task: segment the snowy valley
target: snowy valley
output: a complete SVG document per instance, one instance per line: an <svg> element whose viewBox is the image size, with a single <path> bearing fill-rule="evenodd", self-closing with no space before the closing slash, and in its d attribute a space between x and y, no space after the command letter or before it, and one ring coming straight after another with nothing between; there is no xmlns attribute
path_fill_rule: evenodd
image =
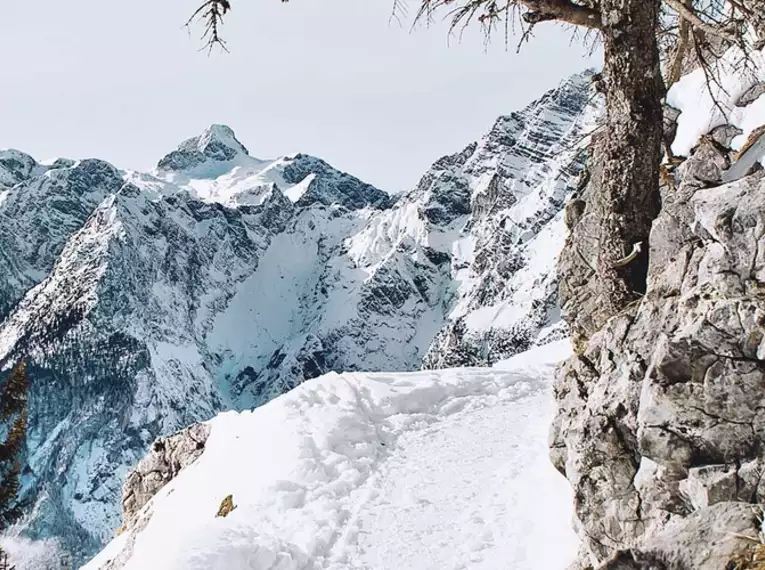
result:
<svg viewBox="0 0 765 570"><path fill-rule="evenodd" d="M497 398L518 413L533 416L534 437L519 436L518 445L535 445L534 461L546 461L541 447L549 416L549 369L532 377L518 372L418 373L411 377L390 373L459 366L487 366L566 336L556 303L555 263L564 239L563 204L575 187L585 159L582 142L598 114L589 72L572 77L522 111L500 118L483 138L455 154L437 160L412 190L392 196L307 154L267 160L252 158L230 128L216 124L161 159L151 173L124 172L99 159L38 162L17 150L0 152L0 362L6 368L22 357L28 360L31 382L27 468L21 491L31 506L22 531L33 539L56 539L78 564L102 548L122 524L122 484L155 439L227 411L258 410L238 416L232 411L211 422L210 446L229 431L214 426L242 420L242 430L277 430L262 419L293 406L309 407L318 390L340 416L327 421L327 437L346 427L359 438L336 444L359 462L338 485L371 492L364 483L372 474L368 428L393 430L378 441L410 441L416 454L420 427L437 419L460 429L460 413L479 413L485 399ZM286 487L272 498L291 502L309 482L273 472L252 493L266 492L284 478ZM342 385L358 394L357 406L374 406L382 424L356 425L359 418L340 414L355 401ZM324 541L326 562L345 564L343 538ZM420 401L417 392L442 383L455 392ZM264 497L231 491L242 513ZM514 469L498 450L490 469ZM261 406L302 383L323 376L267 406ZM134 528L121 539L143 549ZM264 537L264 552L282 552L270 542L283 538ZM295 554L298 558L313 549L296 539ZM309 441L283 451L309 453ZM326 520L338 528L346 523L344 514ZM403 394L397 399L384 391L387 383ZM196 507L221 500L215 492ZM411 420L418 430L395 424ZM282 468L299 468L293 457ZM315 493L340 491L311 487Z"/></svg>

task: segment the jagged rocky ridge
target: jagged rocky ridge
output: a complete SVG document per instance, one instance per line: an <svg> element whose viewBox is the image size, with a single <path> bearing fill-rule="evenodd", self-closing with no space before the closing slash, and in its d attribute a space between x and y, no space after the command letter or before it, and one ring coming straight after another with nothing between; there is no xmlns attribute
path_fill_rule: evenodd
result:
<svg viewBox="0 0 765 570"><path fill-rule="evenodd" d="M78 561L99 548L120 525L121 484L155 439L226 410L255 407L301 382L329 371L413 370L421 367L482 364L564 335L555 302L555 260L564 238L561 206L575 184L584 159L578 144L595 120L589 72L571 78L523 111L500 118L486 136L459 153L438 160L413 190L394 198L312 156L298 155L269 161L252 158L227 126L215 126L180 145L149 174L121 171L100 160L60 160L45 165L18 151L0 152L0 361L5 370L21 358L28 359L31 387L28 445L22 492L31 505L25 533L33 537L58 537Z"/></svg>

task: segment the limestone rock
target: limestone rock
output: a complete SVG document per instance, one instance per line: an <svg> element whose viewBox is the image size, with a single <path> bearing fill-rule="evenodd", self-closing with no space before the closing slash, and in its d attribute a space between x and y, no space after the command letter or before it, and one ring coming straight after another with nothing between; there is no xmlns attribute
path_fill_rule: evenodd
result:
<svg viewBox="0 0 765 570"><path fill-rule="evenodd" d="M735 103L737 107L745 107L753 103L765 93L765 82L757 82L744 92Z"/></svg>
<svg viewBox="0 0 765 570"><path fill-rule="evenodd" d="M651 540L649 549L631 549L618 552L602 566L602 570L691 570L705 568L728 570L728 563L740 552L747 550L752 541L743 537L755 537L758 522L751 508L743 503L728 502L700 510L685 518L675 521Z"/></svg>
<svg viewBox="0 0 765 570"><path fill-rule="evenodd" d="M579 330L577 353L560 369L555 387L558 409L551 434L551 460L574 486L577 524L584 543L578 567L668 570L722 570L736 553L748 547L746 539L736 539L731 533L756 535L752 504L765 500L761 475L765 452L765 345L765 176L760 172L727 185L720 184L730 159L718 140L702 142L678 170L678 187L663 189L663 207L650 236L650 266L645 297L606 323L584 321L580 315L594 302L587 287L588 271L576 252L567 247L561 261L563 307Z"/></svg>
<svg viewBox="0 0 765 570"><path fill-rule="evenodd" d="M727 564L736 553L747 548L753 542L743 537L756 537L758 522L751 506L742 503L726 502L696 511L687 518L676 520L649 542L649 550L641 555L646 559L661 563L666 570L705 569L725 569Z"/></svg>
<svg viewBox="0 0 765 570"><path fill-rule="evenodd" d="M739 127L731 124L723 124L713 129L708 135L725 148L729 149L734 138L744 133Z"/></svg>
<svg viewBox="0 0 765 570"><path fill-rule="evenodd" d="M123 489L123 519L126 531L132 527L140 511L152 497L184 468L192 463L203 453L210 430L208 424L198 423L166 438L159 438L153 443L150 451L128 476Z"/></svg>
<svg viewBox="0 0 765 570"><path fill-rule="evenodd" d="M709 466L697 467L689 469L688 477L680 482L679 489L687 495L693 509L699 509L725 501L735 501L737 497L737 475L735 465L711 465Z"/></svg>

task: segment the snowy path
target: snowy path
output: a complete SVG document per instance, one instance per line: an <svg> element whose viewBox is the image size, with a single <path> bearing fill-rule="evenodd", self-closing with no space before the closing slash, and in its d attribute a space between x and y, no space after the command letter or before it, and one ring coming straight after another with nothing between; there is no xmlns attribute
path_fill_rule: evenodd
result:
<svg viewBox="0 0 765 570"><path fill-rule="evenodd" d="M382 486L378 500L366 506L360 520L358 567L380 570L545 569L564 568L575 546L568 519L557 514L571 499L567 483L550 468L546 455L546 425L538 419L549 417L549 396L545 394L456 415L421 431L406 434L399 440L397 449L381 468Z"/></svg>
<svg viewBox="0 0 765 570"><path fill-rule="evenodd" d="M253 412L223 414L211 421L212 431L202 457L161 490L147 506L143 523L118 537L84 568L88 570L327 570L562 570L575 554L576 540L570 528L571 497L567 482L554 471L547 458L547 432L552 413L550 385L554 364L566 354L566 342L530 352L503 364L504 370L462 369L402 374L332 374L309 382ZM231 493L237 508L226 518L214 517L221 500Z"/></svg>

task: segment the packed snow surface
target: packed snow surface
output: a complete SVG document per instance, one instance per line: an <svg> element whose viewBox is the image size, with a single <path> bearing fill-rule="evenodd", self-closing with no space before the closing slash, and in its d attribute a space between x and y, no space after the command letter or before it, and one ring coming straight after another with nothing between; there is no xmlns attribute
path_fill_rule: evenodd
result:
<svg viewBox="0 0 765 570"><path fill-rule="evenodd" d="M491 369L463 369L393 374L332 373L308 382L252 412L222 414L209 422L212 429L203 455L150 500L136 526L118 537L82 570L114 568L171 570L351 570L439 570L478 569L549 570L565 567L573 558L578 543L569 525L571 497L568 485L547 460L547 432L552 413L551 380L555 364L568 354L568 340L526 352ZM230 494L236 507L226 518L215 517L221 502Z"/></svg>

